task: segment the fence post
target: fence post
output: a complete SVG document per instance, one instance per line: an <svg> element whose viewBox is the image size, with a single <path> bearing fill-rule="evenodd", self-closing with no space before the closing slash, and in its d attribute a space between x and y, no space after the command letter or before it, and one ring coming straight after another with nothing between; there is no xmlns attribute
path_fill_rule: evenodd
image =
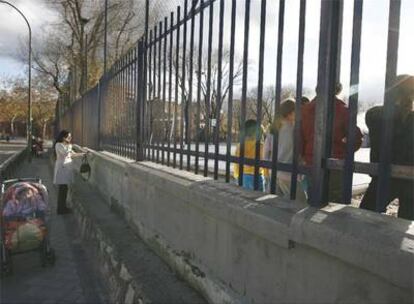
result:
<svg viewBox="0 0 414 304"><path fill-rule="evenodd" d="M145 0L145 32L141 39L138 42L137 67L135 72L136 73L136 96L137 100L136 107L136 161L143 161L145 158L145 149L144 145L145 141L145 110L147 91L147 54L148 38L149 16L149 0Z"/></svg>
<svg viewBox="0 0 414 304"><path fill-rule="evenodd" d="M136 76L137 81L136 88L137 103L136 104L136 161L140 161L144 160L144 133L145 103L145 85L144 66L144 60L145 48L143 39L138 40L138 50Z"/></svg>
<svg viewBox="0 0 414 304"><path fill-rule="evenodd" d="M338 74L340 37L340 31L342 8L342 0L337 1L321 1L321 16L319 46L318 73L318 94L315 112L315 121L313 155L313 160L310 195L310 205L317 207L325 206L328 202L329 172L327 165L327 161L330 156L332 137L332 130L334 115L334 107L335 85L337 81Z"/></svg>
<svg viewBox="0 0 414 304"><path fill-rule="evenodd" d="M83 95L80 100L81 104L81 144L83 148L85 146L84 137L84 109L85 99L85 95Z"/></svg>
<svg viewBox="0 0 414 304"><path fill-rule="evenodd" d="M104 79L106 75L106 73L104 70L104 74L103 76L99 81L97 85L97 97L98 107L97 111L98 115L97 124L97 135L96 148L97 150L101 150L101 144L100 146L101 138L101 95L102 79Z"/></svg>
<svg viewBox="0 0 414 304"><path fill-rule="evenodd" d="M389 12L387 47L387 53L384 102L381 129L381 137L380 141L381 145L379 157L377 194L376 207L376 212L384 212L389 199L390 190L392 151L393 132L395 105L394 104L395 96L393 96L395 92L391 89L395 82L397 74L398 58L399 36L400 26L401 0L390 1Z"/></svg>

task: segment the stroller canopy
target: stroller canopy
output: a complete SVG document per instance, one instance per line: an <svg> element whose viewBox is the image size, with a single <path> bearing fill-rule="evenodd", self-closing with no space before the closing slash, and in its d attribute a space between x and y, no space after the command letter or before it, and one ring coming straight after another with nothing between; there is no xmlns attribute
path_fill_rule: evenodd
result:
<svg viewBox="0 0 414 304"><path fill-rule="evenodd" d="M46 187L42 184L29 182L18 182L8 187L3 196L2 201L2 213L3 217L27 217L32 215L37 212L45 212L48 208L48 195Z"/></svg>

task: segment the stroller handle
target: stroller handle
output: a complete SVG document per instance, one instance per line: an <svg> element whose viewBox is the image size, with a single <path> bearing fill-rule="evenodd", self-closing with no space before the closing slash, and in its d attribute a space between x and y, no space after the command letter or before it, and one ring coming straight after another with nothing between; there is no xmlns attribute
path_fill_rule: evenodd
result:
<svg viewBox="0 0 414 304"><path fill-rule="evenodd" d="M33 182L42 183L42 180L39 178L17 178L13 179L10 179L2 181L1 184L5 185L18 182Z"/></svg>

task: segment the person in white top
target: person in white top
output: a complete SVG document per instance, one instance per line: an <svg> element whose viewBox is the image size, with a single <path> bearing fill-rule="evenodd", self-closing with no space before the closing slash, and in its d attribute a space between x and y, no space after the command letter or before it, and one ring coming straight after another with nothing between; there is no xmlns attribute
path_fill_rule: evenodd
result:
<svg viewBox="0 0 414 304"><path fill-rule="evenodd" d="M289 99L281 103L279 113L275 119L266 138L264 146L264 158L267 160L272 160L273 144L273 135L278 133L278 154L277 159L279 163L292 164L293 158L294 136L295 114L295 101ZM290 199L291 177L291 173L278 170L277 175L277 186L276 193L286 198ZM303 177L299 175L298 179L296 195L296 201L303 202L307 202L307 195L302 183Z"/></svg>
<svg viewBox="0 0 414 304"><path fill-rule="evenodd" d="M71 212L71 209L66 206L66 201L67 197L68 187L73 181L73 168L72 157L84 156L84 153L76 153L72 151L71 139L72 139L70 132L66 130L62 130L56 139L54 147L56 159L55 163L53 183L58 186L58 195L57 210L57 214L66 214Z"/></svg>

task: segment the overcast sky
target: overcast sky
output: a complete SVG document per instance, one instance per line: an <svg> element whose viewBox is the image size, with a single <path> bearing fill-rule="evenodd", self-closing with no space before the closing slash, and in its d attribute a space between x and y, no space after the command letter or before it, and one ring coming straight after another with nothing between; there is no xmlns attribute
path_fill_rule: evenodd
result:
<svg viewBox="0 0 414 304"><path fill-rule="evenodd" d="M360 96L362 100L375 100L380 102L382 98L385 75L387 27L389 0L365 0L362 33L362 43L360 77ZM10 75L23 74L25 70L24 66L14 59L14 55L22 41L27 40L27 28L22 18L6 6L0 4L0 78ZM315 86L316 79L319 27L320 0L308 0L306 23L305 58L304 73L304 85L311 88ZM286 0L285 31L283 67L283 85L294 84L296 76L296 67L298 24L299 0ZM402 0L402 8L399 52L398 73L414 73L414 0ZM265 73L265 84L273 86L275 81L276 59L278 0L268 0L266 30ZM42 0L11 0L11 2L20 8L27 17L33 28L33 36L46 33L48 24L58 21L56 14L45 6ZM252 63L249 73L249 85L254 86L257 81L257 71L260 17L260 0L252 0L251 26L249 50L249 58ZM349 83L350 57L350 52L352 29L353 0L345 0L343 43L341 78L346 90ZM236 48L242 55L243 37L244 0L239 0L237 13ZM226 1L226 20L230 19L230 1ZM229 22L226 22L225 33L225 41L229 41ZM214 23L218 32L218 22ZM215 16L219 13L216 7ZM98 4L98 0L90 0ZM216 39L213 43L218 44Z"/></svg>

